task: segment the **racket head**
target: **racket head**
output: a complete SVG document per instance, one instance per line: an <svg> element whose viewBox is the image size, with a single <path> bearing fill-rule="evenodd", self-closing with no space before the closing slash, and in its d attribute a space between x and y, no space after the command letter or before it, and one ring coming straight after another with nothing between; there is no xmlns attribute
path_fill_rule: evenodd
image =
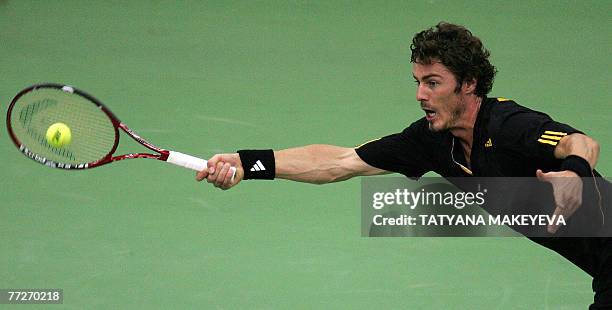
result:
<svg viewBox="0 0 612 310"><path fill-rule="evenodd" d="M66 169L83 169L95 167L112 161L112 155L117 148L119 140L119 133L118 129L121 123L113 113L97 99L85 92L63 84L47 83L31 86L19 92L13 99L8 109L6 122L9 135L16 146L26 156L40 163L50 167ZM71 136L70 143L59 147L51 145L46 138L47 128L56 123L64 123L70 128Z"/></svg>

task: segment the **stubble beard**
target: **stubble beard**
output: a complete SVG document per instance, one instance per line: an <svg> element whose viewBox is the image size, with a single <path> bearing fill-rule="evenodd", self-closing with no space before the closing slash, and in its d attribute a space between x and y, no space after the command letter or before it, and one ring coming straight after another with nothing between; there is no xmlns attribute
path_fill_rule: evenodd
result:
<svg viewBox="0 0 612 310"><path fill-rule="evenodd" d="M437 128L439 129L434 128L433 123L429 122L428 125L428 129L433 132L439 132L448 130L454 128L459 122L466 109L465 101L461 100L460 100L455 106L453 110L450 111L450 119L446 122L442 128Z"/></svg>

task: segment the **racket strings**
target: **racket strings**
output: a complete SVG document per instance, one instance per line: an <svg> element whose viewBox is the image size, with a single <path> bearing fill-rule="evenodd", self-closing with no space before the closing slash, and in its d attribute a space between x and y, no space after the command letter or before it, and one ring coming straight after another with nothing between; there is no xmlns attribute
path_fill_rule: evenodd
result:
<svg viewBox="0 0 612 310"><path fill-rule="evenodd" d="M116 132L110 119L101 108L82 96L53 88L38 88L24 95L15 103L13 116L11 120L15 134L22 144L35 154L59 163L76 164L95 162L108 154L112 149L115 143ZM64 123L70 128L71 136L70 142L60 146L53 146L47 140L46 134L48 127L56 123Z"/></svg>
<svg viewBox="0 0 612 310"><path fill-rule="evenodd" d="M57 102L49 99L45 99L33 102L33 103L28 105L24 108L22 108L19 114L19 120L21 125L25 128L28 135L35 140L41 145L46 147L48 151L68 159L75 162L76 158L73 153L66 148L57 148L49 144L46 140L46 135L44 135L31 126L32 118L39 110L44 110L50 106L53 106L57 104Z"/></svg>

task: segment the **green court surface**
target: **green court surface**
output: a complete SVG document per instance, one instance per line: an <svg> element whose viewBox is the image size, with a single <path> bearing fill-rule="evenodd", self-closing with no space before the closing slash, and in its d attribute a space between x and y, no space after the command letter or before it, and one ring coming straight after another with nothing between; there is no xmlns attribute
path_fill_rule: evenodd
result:
<svg viewBox="0 0 612 310"><path fill-rule="evenodd" d="M86 90L105 102L124 122L155 144L204 157L243 148L281 148L316 143L352 146L400 130L421 116L412 81L409 44L413 34L442 20L464 24L484 40L499 71L492 95L513 98L522 104L543 111L590 134L603 144L598 169L606 177L611 174L610 81L612 40L611 1L189 1L4 1L0 1L0 98L4 114L12 97L22 88L41 81L67 83ZM279 181L244 182L228 192L194 181L194 172L150 160L130 160L87 171L60 171L41 166L21 155L3 129L0 135L2 158L0 214L0 288L63 288L65 309L306 308L395 309L585 309L592 299L590 277L558 255L522 238L364 238L360 236L360 179L322 186ZM45 306L0 306L4 308L37 309Z"/></svg>

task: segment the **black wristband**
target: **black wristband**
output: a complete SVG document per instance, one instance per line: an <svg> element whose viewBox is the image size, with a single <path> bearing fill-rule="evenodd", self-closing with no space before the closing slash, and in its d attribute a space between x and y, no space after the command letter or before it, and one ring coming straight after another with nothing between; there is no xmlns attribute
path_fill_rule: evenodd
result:
<svg viewBox="0 0 612 310"><path fill-rule="evenodd" d="M563 161L561 166L561 170L569 170L577 173L579 177L592 177L592 171L589 162L585 159L579 156L575 155L568 155Z"/></svg>
<svg viewBox="0 0 612 310"><path fill-rule="evenodd" d="M275 178L275 159L273 150L269 149L270 150L239 150L238 152L244 171L244 180L253 179L266 179L271 180Z"/></svg>

